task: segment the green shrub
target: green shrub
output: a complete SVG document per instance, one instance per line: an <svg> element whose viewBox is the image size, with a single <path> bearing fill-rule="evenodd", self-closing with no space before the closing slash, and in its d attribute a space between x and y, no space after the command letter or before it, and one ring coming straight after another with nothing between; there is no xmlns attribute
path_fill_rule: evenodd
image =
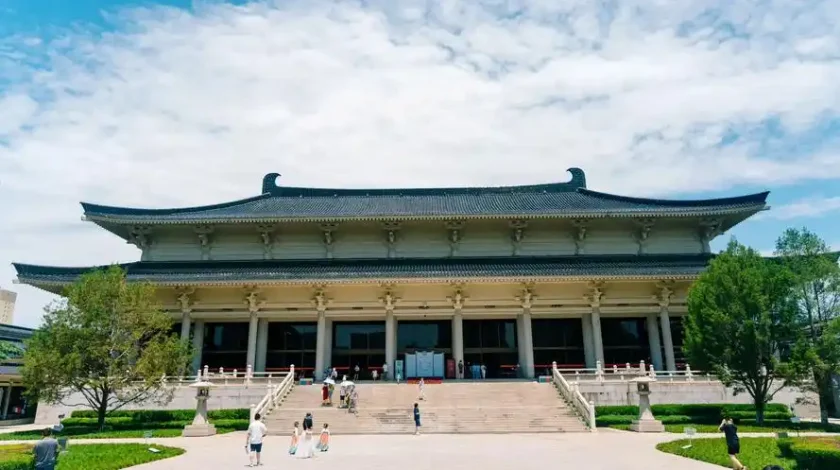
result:
<svg viewBox="0 0 840 470"><path fill-rule="evenodd" d="M8 446L0 446L0 470L30 470L33 468L32 447L31 445L10 445Z"/></svg>
<svg viewBox="0 0 840 470"><path fill-rule="evenodd" d="M840 440L825 438L810 438L800 439L781 439L778 444L779 448L783 456L793 459L796 463L798 470L820 470L825 469L840 468Z"/></svg>
<svg viewBox="0 0 840 470"><path fill-rule="evenodd" d="M215 425L217 429L230 429L238 431L242 431L247 430L250 424L250 419L220 419L218 420L213 420L213 424Z"/></svg>
<svg viewBox="0 0 840 470"><path fill-rule="evenodd" d="M651 406L653 414L659 418L667 416L691 416L694 423L701 424L714 424L719 421L725 416L730 416L736 419L745 420L755 420L755 405L743 404L663 404ZM598 406L596 410L596 416L637 416L639 411L637 406ZM769 404L765 411L765 419L788 420L791 415L787 406L780 404Z"/></svg>
<svg viewBox="0 0 840 470"><path fill-rule="evenodd" d="M106 421L116 418L125 418L137 422L159 422L182 421L192 421L195 415L195 410L117 410L107 415ZM215 410L209 411L208 416L211 420L236 419L250 419L250 409L226 409L224 410ZM90 410L79 410L71 413L70 419L93 419L95 425L97 416L96 411Z"/></svg>

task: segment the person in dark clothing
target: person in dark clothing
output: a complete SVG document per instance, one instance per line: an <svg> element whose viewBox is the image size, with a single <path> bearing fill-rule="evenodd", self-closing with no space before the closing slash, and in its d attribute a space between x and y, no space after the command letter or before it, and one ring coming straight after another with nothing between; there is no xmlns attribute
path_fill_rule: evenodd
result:
<svg viewBox="0 0 840 470"><path fill-rule="evenodd" d="M737 434L737 427L731 418L725 417L718 429L724 433L727 446L727 451L733 466L733 470L742 470L746 468L738 459L737 457L740 452L740 445L739 438Z"/></svg>
<svg viewBox="0 0 840 470"><path fill-rule="evenodd" d="M303 420L303 430L306 431L312 431L314 425L313 420L312 414L308 412Z"/></svg>
<svg viewBox="0 0 840 470"><path fill-rule="evenodd" d="M419 435L420 431L421 423L421 417L418 403L414 404L413 412L413 416L415 424L415 435Z"/></svg>
<svg viewBox="0 0 840 470"><path fill-rule="evenodd" d="M34 461L34 468L37 470L54 470L58 462L59 448L57 440L52 437L52 430L48 428L42 431L42 439L33 447Z"/></svg>
<svg viewBox="0 0 840 470"><path fill-rule="evenodd" d="M458 374L457 379L464 379L464 365L463 360L460 360L457 366L458 370Z"/></svg>

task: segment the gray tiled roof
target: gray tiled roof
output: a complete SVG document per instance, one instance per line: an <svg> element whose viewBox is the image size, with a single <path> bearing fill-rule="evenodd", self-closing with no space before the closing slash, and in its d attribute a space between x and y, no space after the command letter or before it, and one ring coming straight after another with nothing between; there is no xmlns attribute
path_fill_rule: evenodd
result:
<svg viewBox="0 0 840 470"><path fill-rule="evenodd" d="M229 261L137 262L122 265L130 280L160 283L264 282L373 280L402 279L502 278L577 277L692 277L698 275L711 259L711 255L592 255L588 256L464 258L434 259L388 259ZM14 264L21 282L36 285L69 283L82 274L101 267L69 268Z"/></svg>
<svg viewBox="0 0 840 470"><path fill-rule="evenodd" d="M264 177L263 194L247 199L209 206L167 209L135 209L82 203L86 217L93 220L129 223L190 223L241 222L334 219L425 218L448 217L574 217L633 216L671 214L679 216L756 211L765 207L768 192L730 198L699 200L673 200L632 198L586 190L585 176L580 169L570 169L573 177L570 182L539 185L499 187L387 189L323 189L274 186L275 173Z"/></svg>

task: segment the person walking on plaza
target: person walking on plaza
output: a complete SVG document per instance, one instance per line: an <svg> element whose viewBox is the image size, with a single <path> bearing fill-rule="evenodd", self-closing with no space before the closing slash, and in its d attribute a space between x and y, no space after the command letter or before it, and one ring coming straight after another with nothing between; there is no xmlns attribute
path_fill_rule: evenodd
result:
<svg viewBox="0 0 840 470"><path fill-rule="evenodd" d="M59 445L56 439L52 435L52 430L48 428L42 431L42 439L33 447L34 461L34 468L37 470L54 470L58 463Z"/></svg>
<svg viewBox="0 0 840 470"><path fill-rule="evenodd" d="M384 381L388 380L388 364L386 363L385 362L382 366L382 380Z"/></svg>
<svg viewBox="0 0 840 470"><path fill-rule="evenodd" d="M373 369L372 372L372 378L374 382L377 381L378 375L378 373L376 369Z"/></svg>
<svg viewBox="0 0 840 470"><path fill-rule="evenodd" d="M322 406L329 406L329 385L325 382L322 386Z"/></svg>
<svg viewBox="0 0 840 470"><path fill-rule="evenodd" d="M319 441L316 448L322 452L328 451L329 447L330 433L327 422L323 426L319 439Z"/></svg>
<svg viewBox="0 0 840 470"><path fill-rule="evenodd" d="M360 367L357 363L356 366L354 368L354 376L353 374L354 379L352 380L356 381L359 381Z"/></svg>
<svg viewBox="0 0 840 470"><path fill-rule="evenodd" d="M459 360L457 367L458 372L457 373L457 378L460 379L464 379L464 365L463 360Z"/></svg>
<svg viewBox="0 0 840 470"><path fill-rule="evenodd" d="M292 433L290 445L289 450L289 455L295 455L297 451L300 438L299 422L294 422L294 428Z"/></svg>
<svg viewBox="0 0 840 470"><path fill-rule="evenodd" d="M254 417L254 421L249 425L246 438L246 450L248 451L250 467L262 465L261 460L261 453L264 436L267 434L267 429L264 423L261 422L261 417L258 412Z"/></svg>
<svg viewBox="0 0 840 470"><path fill-rule="evenodd" d="M486 379L486 366L483 364L481 364L480 368L481 378L482 380Z"/></svg>
<svg viewBox="0 0 840 470"><path fill-rule="evenodd" d="M419 400L423 400L425 399L425 395L424 391L425 383L423 378L421 377L418 383L418 387L419 391L418 398Z"/></svg>
<svg viewBox="0 0 840 470"><path fill-rule="evenodd" d="M413 415L415 426L415 435L419 435L420 433L421 421L421 417L418 403L415 403L414 406L413 411Z"/></svg>
<svg viewBox="0 0 840 470"><path fill-rule="evenodd" d="M724 433L727 446L727 451L734 470L743 470L747 468L739 461L737 456L740 452L740 445L739 438L737 434L737 427L734 423L732 418L726 417L718 428Z"/></svg>

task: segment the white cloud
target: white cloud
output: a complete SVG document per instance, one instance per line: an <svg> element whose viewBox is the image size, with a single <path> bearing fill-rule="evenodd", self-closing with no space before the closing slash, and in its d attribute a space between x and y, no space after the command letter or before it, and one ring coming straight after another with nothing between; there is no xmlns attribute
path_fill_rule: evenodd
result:
<svg viewBox="0 0 840 470"><path fill-rule="evenodd" d="M763 217L768 217L780 220L788 220L798 218L812 218L822 216L832 212L840 211L840 197L828 197L826 198L809 198L774 207L770 212L762 213Z"/></svg>
<svg viewBox="0 0 840 470"><path fill-rule="evenodd" d="M85 264L135 258L136 252L112 236L80 223L77 200L155 207L216 202L256 194L263 173L280 171L286 184L330 186L410 186L530 183L565 179L567 166L583 166L594 189L645 195L730 188L740 184L772 185L840 177L838 147L830 141L806 154L765 157L760 132L767 118L776 118L792 138L840 110L836 85L840 80L840 1L747 1L735 2L630 0L622 2L548 1L443 1L431 8L426 0L347 2L299 0L241 6L201 4L194 13L168 8L127 9L114 16L121 32L102 34L76 28L52 43L29 36L0 39L0 80L19 83L0 92L0 204L4 210L0 233L0 283L14 276L6 261ZM45 296L21 287L21 320L32 325ZM719 142L733 133L741 135L729 146ZM31 57L50 57L48 65L32 63Z"/></svg>

